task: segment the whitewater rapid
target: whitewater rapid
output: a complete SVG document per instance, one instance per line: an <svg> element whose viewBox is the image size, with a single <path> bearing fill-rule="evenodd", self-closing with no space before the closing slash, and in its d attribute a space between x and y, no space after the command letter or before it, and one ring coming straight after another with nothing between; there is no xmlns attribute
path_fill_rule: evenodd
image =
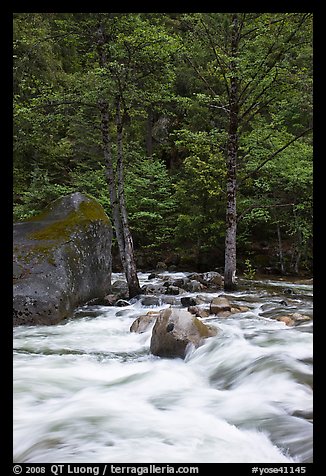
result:
<svg viewBox="0 0 326 476"><path fill-rule="evenodd" d="M232 300L249 306L251 310L222 319L213 319L209 321L220 328L219 334L206 340L205 344L187 354L186 360L154 357L149 351L151 330L142 334L130 333L129 328L136 317L150 310L165 308L166 304L153 308L142 306L138 300L126 307L85 306L72 318L56 326L22 326L14 329L14 462L19 463L200 463L229 462L256 463L312 462L312 320L289 328L282 322L261 315L261 305L278 300L278 296L257 288L252 292L234 292ZM292 299L292 305L305 313L312 312L312 286L301 286L303 298ZM281 283L289 289L292 283Z"/></svg>

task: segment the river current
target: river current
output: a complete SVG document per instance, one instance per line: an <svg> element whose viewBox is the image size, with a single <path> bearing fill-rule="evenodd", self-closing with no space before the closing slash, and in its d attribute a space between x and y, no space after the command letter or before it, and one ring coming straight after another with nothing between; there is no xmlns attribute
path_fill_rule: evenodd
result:
<svg viewBox="0 0 326 476"><path fill-rule="evenodd" d="M248 306L251 310L223 318L210 319L209 323L219 326L219 334L206 340L204 345L195 350L191 349L184 360L155 357L149 353L151 330L142 334L131 333L129 329L135 318L151 310L162 309L169 306L143 307L138 300L125 307L85 306L76 310L76 316L55 326L23 326L14 328L14 462L20 463L247 463L312 462L312 394L313 320L291 327L273 318L273 312L299 313L312 316L312 285L275 280L253 282L228 296L231 302ZM148 283L148 273L139 273L141 284ZM180 277L188 273L164 273L168 276ZM225 293L218 291L212 297ZM186 294L192 296L205 293Z"/></svg>

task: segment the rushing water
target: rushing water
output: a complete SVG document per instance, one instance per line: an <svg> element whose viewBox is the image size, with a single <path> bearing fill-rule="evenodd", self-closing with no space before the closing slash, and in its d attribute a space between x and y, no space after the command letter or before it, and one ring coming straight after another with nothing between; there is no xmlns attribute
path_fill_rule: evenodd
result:
<svg viewBox="0 0 326 476"><path fill-rule="evenodd" d="M14 331L14 462L97 463L105 462L130 463L255 462L259 463L312 462L312 320L291 328L270 317L274 311L295 312L312 315L312 286L276 281L254 283L247 289L228 295L232 302L249 306L251 310L222 319L211 319L209 324L216 324L222 330L219 334L206 340L205 344L188 354L185 359L162 359L149 353L151 331L141 334L130 333L129 328L135 318L154 308L145 308L138 301L125 308L113 307L85 306L73 318L55 326L17 327ZM141 281L146 282L148 274L141 274Z"/></svg>

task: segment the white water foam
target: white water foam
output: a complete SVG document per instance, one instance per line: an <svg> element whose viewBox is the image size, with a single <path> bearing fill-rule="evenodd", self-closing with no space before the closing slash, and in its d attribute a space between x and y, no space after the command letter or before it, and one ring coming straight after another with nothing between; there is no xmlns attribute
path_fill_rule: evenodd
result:
<svg viewBox="0 0 326 476"><path fill-rule="evenodd" d="M136 316L148 311L137 303L124 309L124 314L116 316L122 308L98 308L99 316L78 318L56 326L17 327L14 331L14 461L20 463L108 462L133 463L173 463L228 462L277 463L310 461L312 457L312 393L311 384L312 334L295 328L288 328L283 323L262 318L251 312L214 322L220 329L220 334L207 340L203 346L189 353L184 361L180 359L162 359L149 354L150 331L143 334L130 333L129 328Z"/></svg>

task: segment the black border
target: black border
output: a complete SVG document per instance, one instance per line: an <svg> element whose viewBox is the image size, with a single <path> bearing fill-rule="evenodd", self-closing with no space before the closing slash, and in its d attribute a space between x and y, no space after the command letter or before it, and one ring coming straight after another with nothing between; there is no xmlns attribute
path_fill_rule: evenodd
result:
<svg viewBox="0 0 326 476"><path fill-rule="evenodd" d="M317 382L314 393L314 404L317 416L314 426L314 463L301 466L308 466L307 474L313 474L314 468L319 475L318 467L322 462L323 456L321 448L321 441L323 433L321 413L323 406L321 400L322 391L319 385L324 381L321 375L322 357L318 352L319 341L326 338L321 325L324 319L321 304L321 298L323 290L322 263L323 229L320 225L324 220L324 212L322 190L324 178L323 173L324 149L321 137L324 127L323 109L321 103L323 88L322 74L324 59L324 43L323 26L324 18L321 1L300 2L293 0L284 2L274 1L268 5L262 2L246 2L242 0L229 3L210 2L197 4L185 2L154 4L140 5L133 3L116 6L112 5L114 11L139 12L208 12L212 11L221 12L243 11L252 12L312 12L314 16L314 117L317 118L314 134L314 206L315 210L314 229L314 306L315 310L314 335L314 352L315 356L314 377ZM2 308L1 348L4 361L2 376L2 389L0 393L3 400L2 406L1 431L3 436L0 446L0 464L2 468L8 466L8 472L4 469L3 474L12 474L12 460L13 448L12 437L13 427L12 422L13 406L12 383L13 379L12 368L12 326L11 322L12 304L12 211L13 205L12 192L13 188L12 151L12 14L18 12L79 12L100 11L104 8L99 1L99 5L77 3L68 5L57 2L37 2L13 2L2 18L1 33L3 37L1 44L5 46L7 73L2 63L2 88L5 84L5 91L1 89L2 97L6 102L6 112L2 107L2 137L7 139L5 148L2 147L2 165L0 175L0 189L3 194L1 213L1 221L6 231L2 236L0 247L3 279L1 288L2 294L1 302L6 304L5 309ZM237 474L251 474L251 468L256 465L244 463L211 463L198 465L201 473L206 470L224 473L236 469ZM282 465L263 464L258 467L274 467Z"/></svg>

